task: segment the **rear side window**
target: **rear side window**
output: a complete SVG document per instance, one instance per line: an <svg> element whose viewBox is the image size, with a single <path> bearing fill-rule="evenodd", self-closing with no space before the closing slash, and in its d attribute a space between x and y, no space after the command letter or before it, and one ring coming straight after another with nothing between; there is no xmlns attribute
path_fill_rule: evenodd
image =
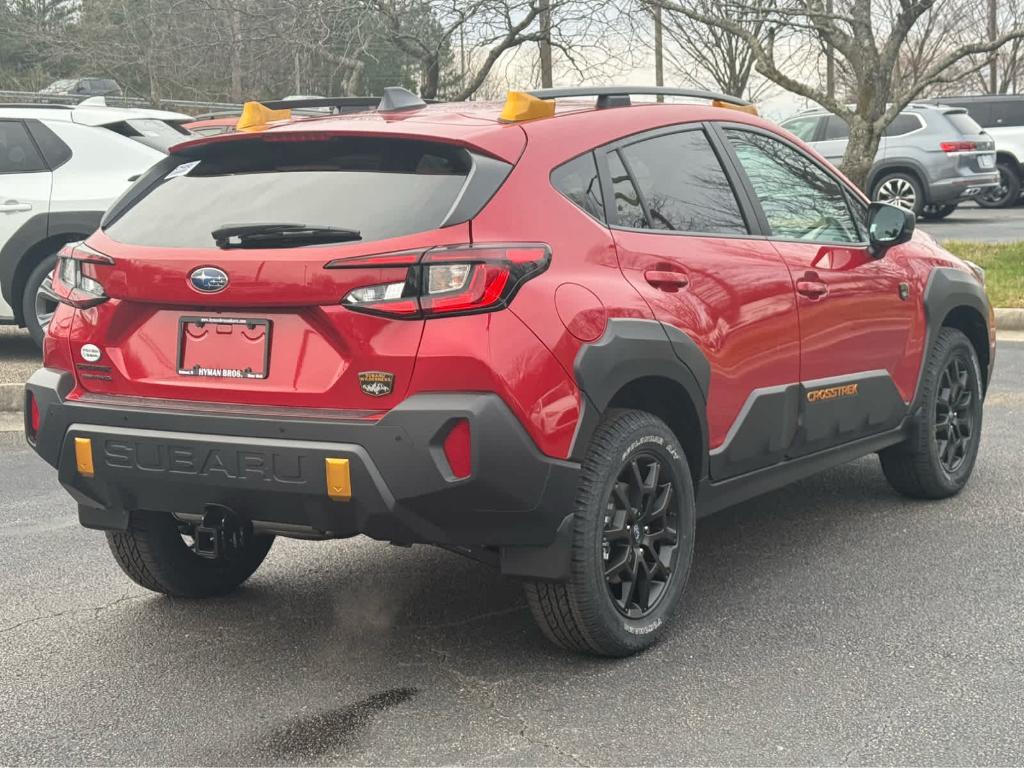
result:
<svg viewBox="0 0 1024 768"><path fill-rule="evenodd" d="M639 194L633 182L624 165L618 152L613 152L608 155L609 169L612 181L616 212L616 220L620 226L632 228L643 228L647 226L646 220L640 200Z"/></svg>
<svg viewBox="0 0 1024 768"><path fill-rule="evenodd" d="M809 116L794 118L782 124L782 127L789 131L802 140L808 142L813 141L815 133L820 117L816 116Z"/></svg>
<svg viewBox="0 0 1024 768"><path fill-rule="evenodd" d="M848 139L849 135L849 129L847 123L837 116L829 116L826 123L823 140L833 140Z"/></svg>
<svg viewBox="0 0 1024 768"><path fill-rule="evenodd" d="M560 192L577 206L596 219L602 222L605 220L602 196L596 163L592 154L588 153L559 166L551 174L551 182Z"/></svg>
<svg viewBox="0 0 1024 768"><path fill-rule="evenodd" d="M1013 127L1024 126L1024 99L1018 100L1014 99L1001 101L994 103L992 109L992 125L998 127Z"/></svg>
<svg viewBox="0 0 1024 768"><path fill-rule="evenodd" d="M910 114L900 114L885 128L884 135L888 137L894 137L904 135L921 128L922 124L920 120L916 115Z"/></svg>
<svg viewBox="0 0 1024 768"><path fill-rule="evenodd" d="M11 174L37 172L47 170L45 163L30 136L24 124L19 121L0 121L0 174Z"/></svg>
<svg viewBox="0 0 1024 768"><path fill-rule="evenodd" d="M460 195L473 161L465 149L428 142L339 136L323 140L279 140L245 139L197 148L194 155L174 156L161 164L165 170L143 191L133 188L129 205L119 209L103 228L114 240L139 245L189 248L215 246L211 231L228 224L286 223L331 226L359 230L363 242L405 235L440 227Z"/></svg>
<svg viewBox="0 0 1024 768"><path fill-rule="evenodd" d="M982 130L978 123L966 112L946 112L945 116L953 126L956 131L963 135L973 135L981 133Z"/></svg>
<svg viewBox="0 0 1024 768"><path fill-rule="evenodd" d="M626 165L639 189L647 209L647 224L650 228L694 233L717 234L746 234L748 230L731 186L715 153L703 131L690 130L657 137L631 144L622 150Z"/></svg>

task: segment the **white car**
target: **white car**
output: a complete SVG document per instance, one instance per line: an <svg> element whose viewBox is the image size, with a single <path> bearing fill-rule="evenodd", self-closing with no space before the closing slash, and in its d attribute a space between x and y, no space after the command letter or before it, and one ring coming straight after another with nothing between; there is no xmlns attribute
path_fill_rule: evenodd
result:
<svg viewBox="0 0 1024 768"><path fill-rule="evenodd" d="M166 155L166 149L190 136L181 124L191 119L188 115L163 111L106 107L101 99L89 99L76 106L52 105L0 105L0 323L25 326L39 344L57 303L48 284L58 250L67 242L84 239L97 228L103 212L134 180Z"/></svg>

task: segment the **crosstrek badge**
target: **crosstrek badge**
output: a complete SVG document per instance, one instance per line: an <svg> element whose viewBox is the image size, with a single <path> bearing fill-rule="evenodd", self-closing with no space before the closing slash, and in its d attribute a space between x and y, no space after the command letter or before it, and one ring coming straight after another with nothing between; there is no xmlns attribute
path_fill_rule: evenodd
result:
<svg viewBox="0 0 1024 768"><path fill-rule="evenodd" d="M382 397L389 394L393 391L394 379L394 374L390 372L374 371L368 371L358 373L361 390L366 394L375 397Z"/></svg>

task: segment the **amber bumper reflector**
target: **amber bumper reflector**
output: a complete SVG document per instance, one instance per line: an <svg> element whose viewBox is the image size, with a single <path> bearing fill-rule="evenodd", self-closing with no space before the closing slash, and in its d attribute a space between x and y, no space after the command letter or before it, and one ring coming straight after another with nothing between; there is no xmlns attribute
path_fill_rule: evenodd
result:
<svg viewBox="0 0 1024 768"><path fill-rule="evenodd" d="M327 493L330 499L337 501L349 501L352 495L351 488L350 467L348 459L334 458L325 458Z"/></svg>
<svg viewBox="0 0 1024 768"><path fill-rule="evenodd" d="M94 477L94 469L91 438L75 437L75 453L77 469L78 473L86 477Z"/></svg>

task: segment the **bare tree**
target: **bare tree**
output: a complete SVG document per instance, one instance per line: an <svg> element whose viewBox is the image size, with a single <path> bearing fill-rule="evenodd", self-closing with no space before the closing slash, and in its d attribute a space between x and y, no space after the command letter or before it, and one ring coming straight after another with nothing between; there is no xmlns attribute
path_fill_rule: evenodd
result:
<svg viewBox="0 0 1024 768"><path fill-rule="evenodd" d="M988 54L1017 39L1024 38L1024 27L1011 28L994 39L976 39L944 52L914 76L897 79L899 58L910 33L929 11L940 8L944 0L836 0L832 13L826 9L825 0L794 0L765 9L748 0L723 0L704 10L675 0L652 0L668 10L744 39L753 54L756 71L789 91L815 101L847 122L851 133L841 168L852 181L864 186L884 130L908 103L934 85L948 81L953 67L968 57ZM802 72L783 71L776 48L777 35L760 36L748 27L750 18L759 13L763 24L800 33L834 50L838 63L848 74L853 104L848 104ZM737 13L748 23L736 22Z"/></svg>

